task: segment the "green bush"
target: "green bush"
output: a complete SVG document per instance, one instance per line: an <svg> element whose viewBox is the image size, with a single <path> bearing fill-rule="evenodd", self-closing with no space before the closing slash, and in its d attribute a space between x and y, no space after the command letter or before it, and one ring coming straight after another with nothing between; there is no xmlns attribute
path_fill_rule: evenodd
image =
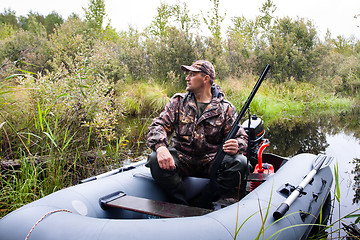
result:
<svg viewBox="0 0 360 240"><path fill-rule="evenodd" d="M31 72L35 72L41 71L43 67L48 59L48 42L46 37L45 30L39 26L39 32L35 32L25 31L21 29L5 38L0 41L0 61L2 66L2 70L4 70L0 72L0 77L5 78L14 72L14 70L20 68Z"/></svg>

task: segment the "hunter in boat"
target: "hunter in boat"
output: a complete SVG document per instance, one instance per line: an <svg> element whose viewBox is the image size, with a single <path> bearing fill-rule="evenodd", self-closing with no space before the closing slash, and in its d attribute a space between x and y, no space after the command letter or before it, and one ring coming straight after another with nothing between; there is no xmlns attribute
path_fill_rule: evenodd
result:
<svg viewBox="0 0 360 240"><path fill-rule="evenodd" d="M218 85L214 84L215 74L214 66L207 60L198 60L190 66L182 65L181 69L188 73L186 80L187 84L186 89L188 93L178 93L173 96L159 117L154 119L148 130L148 145L153 151L148 160L148 166L150 167L152 176L162 189L172 197L176 203L187 204L183 182L184 177L190 177L210 178L210 174L213 164L215 155L221 145L226 154L216 172L216 185L210 183L204 188L198 201L194 204L198 207L212 209L212 202L216 201L225 193L237 186L245 175L247 167L247 161L243 154L247 147L248 137L243 127L239 128L235 138L224 141L237 117L237 110L230 102L225 99L223 91Z"/></svg>

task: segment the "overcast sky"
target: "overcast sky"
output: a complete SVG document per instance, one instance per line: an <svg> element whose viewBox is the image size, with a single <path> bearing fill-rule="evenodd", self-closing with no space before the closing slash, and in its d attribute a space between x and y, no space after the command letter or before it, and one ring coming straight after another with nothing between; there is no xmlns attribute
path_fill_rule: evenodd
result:
<svg viewBox="0 0 360 240"><path fill-rule="evenodd" d="M277 7L275 15L279 17L289 16L294 19L298 17L312 20L316 27L320 36L324 36L328 28L334 37L340 35L348 38L353 35L360 40L360 22L360 17L356 20L353 15L360 14L360 0L272 0ZM150 24L156 13L156 9L160 4L161 0L109 0L105 0L106 12L111 20L111 25L118 30L128 30L129 25L141 30ZM37 12L41 14L46 15L55 10L58 13L65 19L73 12L78 14L83 17L84 13L83 8L88 6L90 0L61 0L57 1L41 0L1 0L0 6L1 10L10 8L15 11L17 15L25 15L30 11ZM231 18L235 16L243 16L254 19L255 16L259 15L259 9L266 0L220 0L220 10L222 14L226 12L226 19L222 28L225 29L231 24ZM210 0L179 0L188 4L191 14L206 13L211 9L212 5ZM163 0L161 1L171 4L176 3L176 0Z"/></svg>

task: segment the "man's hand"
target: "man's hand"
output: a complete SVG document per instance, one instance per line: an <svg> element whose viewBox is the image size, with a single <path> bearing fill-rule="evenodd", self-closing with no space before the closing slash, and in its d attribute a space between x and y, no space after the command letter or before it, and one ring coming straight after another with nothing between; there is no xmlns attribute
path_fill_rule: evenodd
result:
<svg viewBox="0 0 360 240"><path fill-rule="evenodd" d="M235 139L230 139L226 141L223 146L223 151L226 153L230 155L234 155L238 153L239 147L238 141Z"/></svg>
<svg viewBox="0 0 360 240"><path fill-rule="evenodd" d="M169 151L165 146L161 146L156 150L157 154L157 158L159 165L161 169L170 170L174 170L175 168L175 162L172 156Z"/></svg>

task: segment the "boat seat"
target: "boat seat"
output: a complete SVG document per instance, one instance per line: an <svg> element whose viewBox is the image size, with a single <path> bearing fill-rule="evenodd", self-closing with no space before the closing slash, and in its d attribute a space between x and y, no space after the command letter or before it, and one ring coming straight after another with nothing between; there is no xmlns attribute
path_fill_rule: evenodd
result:
<svg viewBox="0 0 360 240"><path fill-rule="evenodd" d="M122 192L118 192L103 198L99 200L103 209L112 208L114 207L146 214L159 217L166 218L188 217L193 216L200 216L211 212L211 210L195 207L184 205L160 201L138 197L128 195Z"/></svg>

